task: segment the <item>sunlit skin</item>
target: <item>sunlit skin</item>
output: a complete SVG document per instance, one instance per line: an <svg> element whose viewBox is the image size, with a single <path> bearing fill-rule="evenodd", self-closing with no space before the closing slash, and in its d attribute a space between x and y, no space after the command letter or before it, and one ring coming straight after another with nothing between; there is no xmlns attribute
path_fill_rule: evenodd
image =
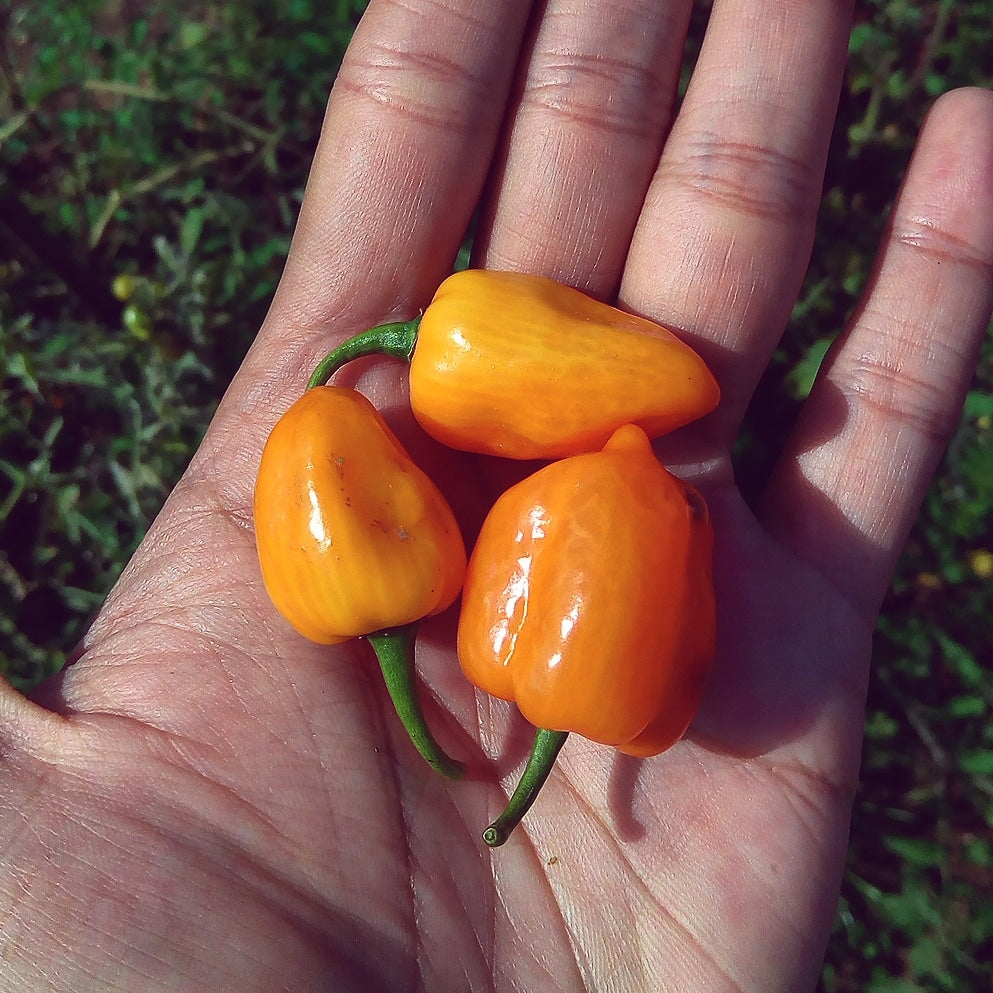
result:
<svg viewBox="0 0 993 993"><path fill-rule="evenodd" d="M673 115L690 3L533 4L519 0L373 0L349 50L331 99L287 266L269 314L190 466L88 632L73 666L29 700L0 687L0 988L36 991L455 991L813 993L837 902L858 768L871 638L877 611L925 488L958 417L993 303L993 95L969 89L941 97L922 128L865 295L824 366L760 499L749 507L736 489L730 454L751 395L786 328L806 271L847 48L852 5L829 0L786 3L716 0L690 86ZM265 438L334 342L427 306L475 216L475 265L542 273L678 330L711 367L722 389L719 409L658 447L665 463L704 494L712 515L718 626L716 663L692 728L672 749L645 761L571 738L531 817L493 854L481 844L478 830L501 810L533 737L515 708L471 687L456 664L454 611L422 624L418 658L429 719L445 746L472 765L461 782L448 782L424 765L397 722L363 644L317 646L291 630L264 593L251 524L252 491ZM453 505L469 537L517 471L495 472L429 442L406 415L406 366L368 360L350 373Z"/></svg>

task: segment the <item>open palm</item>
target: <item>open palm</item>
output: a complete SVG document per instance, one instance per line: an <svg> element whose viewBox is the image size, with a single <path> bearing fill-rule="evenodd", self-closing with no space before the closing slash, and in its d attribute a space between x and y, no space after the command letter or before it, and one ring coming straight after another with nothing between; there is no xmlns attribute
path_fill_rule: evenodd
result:
<svg viewBox="0 0 993 993"><path fill-rule="evenodd" d="M837 895L859 755L861 715L875 612L928 478L957 415L993 296L993 97L973 90L943 97L924 128L866 299L823 370L756 517L737 494L728 458L740 418L794 303L807 261L849 28L845 3L767 4L717 0L693 82L675 123L671 115L691 1L594 5L514 0L372 1L336 83L287 270L266 323L191 465L88 634L74 664L29 702L0 687L0 986L20 990L812 990ZM449 752L468 762L467 779L453 785L428 770L399 727L366 644L324 648L304 642L274 613L261 587L252 534L251 491L263 440L328 346L359 329L415 313L446 274L477 206L476 264L547 274L682 330L722 381L719 412L663 444L661 456L707 495L715 523L719 656L709 692L688 738L661 757L640 762L572 736L533 812L504 849L488 852L478 835L505 801L497 782L518 770L531 735L511 706L476 693L457 670L451 613L423 625L418 656L429 720ZM354 375L450 497L471 535L498 489L503 468L430 445L405 416L402 366L368 361Z"/></svg>

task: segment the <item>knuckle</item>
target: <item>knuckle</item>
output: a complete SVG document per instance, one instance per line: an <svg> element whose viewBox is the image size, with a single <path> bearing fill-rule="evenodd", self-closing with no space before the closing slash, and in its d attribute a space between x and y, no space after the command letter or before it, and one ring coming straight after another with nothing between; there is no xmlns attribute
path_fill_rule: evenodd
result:
<svg viewBox="0 0 993 993"><path fill-rule="evenodd" d="M640 138L656 133L659 115L656 97L665 90L654 69L626 59L594 53L549 50L535 53L524 87L522 104L536 108L593 130ZM661 108L666 114L670 108Z"/></svg>
<svg viewBox="0 0 993 993"><path fill-rule="evenodd" d="M335 85L338 90L371 101L387 111L417 122L445 129L470 126L479 118L478 106L492 98L486 79L486 64L479 65L471 58L476 46L467 44L461 52L457 45L442 49L422 31L425 9L445 6L432 0L421 0L417 3L389 0L395 10L398 28L387 38L354 45L342 66ZM485 25L462 14L464 36L476 38L485 32Z"/></svg>
<svg viewBox="0 0 993 993"><path fill-rule="evenodd" d="M807 215L816 203L820 178L803 158L792 156L770 144L729 140L714 130L681 135L679 153L663 163L662 171L667 180L680 184L693 194L736 212L761 218L791 222Z"/></svg>
<svg viewBox="0 0 993 993"><path fill-rule="evenodd" d="M987 277L993 276L993 263L989 245L976 245L966 238L923 214L908 214L895 218L890 238L894 243L938 264L947 263L969 269L977 270Z"/></svg>
<svg viewBox="0 0 993 993"><path fill-rule="evenodd" d="M954 429L959 413L957 405L948 401L958 393L958 386L952 371L961 368L962 358L951 346L934 336L922 336L919 326L906 326L891 315L868 311L862 315L862 323L871 325L873 329L866 337L876 342L874 347L862 349L847 362L844 377L845 391L856 404L871 411L884 413L887 420L910 430L929 441L942 444ZM920 354L922 341L926 339L928 346L925 354ZM912 347L919 353L913 356L909 354L908 347Z"/></svg>

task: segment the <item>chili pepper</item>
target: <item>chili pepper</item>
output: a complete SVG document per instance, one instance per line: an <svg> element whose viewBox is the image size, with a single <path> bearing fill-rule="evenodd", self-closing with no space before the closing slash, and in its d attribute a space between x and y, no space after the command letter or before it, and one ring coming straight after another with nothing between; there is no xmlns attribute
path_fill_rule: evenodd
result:
<svg viewBox="0 0 993 993"><path fill-rule="evenodd" d="M600 452L576 456L550 464L503 493L487 517L469 561L458 630L458 658L469 681L490 694L516 702L525 718L540 729L521 783L501 817L483 835L489 846L502 844L535 799L569 731L633 755L656 755L682 737L697 707L714 655L715 615L711 573L712 530L703 496L659 465L644 430L630 424L617 430Z"/></svg>
<svg viewBox="0 0 993 993"><path fill-rule="evenodd" d="M461 765L447 757L430 734L417 700L413 674L413 641L419 620L447 608L457 597L464 578L466 554L459 528L445 499L428 477L417 467L371 403L362 394L350 389L323 387L308 390L276 423L264 448L254 494L254 512L257 546L264 584L275 606L297 631L312 641L328 645L363 636L375 649L392 699L415 745L430 764L451 778L461 773Z"/></svg>
<svg viewBox="0 0 993 993"><path fill-rule="evenodd" d="M432 437L451 448L518 459L556 458L599 449L616 428L635 422L654 438L713 411L719 400L719 386L700 357L667 328L588 297L574 289L535 275L477 269L458 272L443 282L423 314L411 320L378 326L339 345L316 369L310 385L325 383L345 362L369 354L385 354L410 361L410 399L415 418Z"/></svg>

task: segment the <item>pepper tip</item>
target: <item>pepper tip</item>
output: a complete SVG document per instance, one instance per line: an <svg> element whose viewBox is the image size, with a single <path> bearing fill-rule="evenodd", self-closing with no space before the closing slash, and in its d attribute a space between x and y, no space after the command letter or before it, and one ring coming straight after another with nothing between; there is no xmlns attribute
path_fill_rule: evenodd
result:
<svg viewBox="0 0 993 993"><path fill-rule="evenodd" d="M509 832L503 829L496 821L483 831L482 838L487 847L494 848L502 846L509 839Z"/></svg>

